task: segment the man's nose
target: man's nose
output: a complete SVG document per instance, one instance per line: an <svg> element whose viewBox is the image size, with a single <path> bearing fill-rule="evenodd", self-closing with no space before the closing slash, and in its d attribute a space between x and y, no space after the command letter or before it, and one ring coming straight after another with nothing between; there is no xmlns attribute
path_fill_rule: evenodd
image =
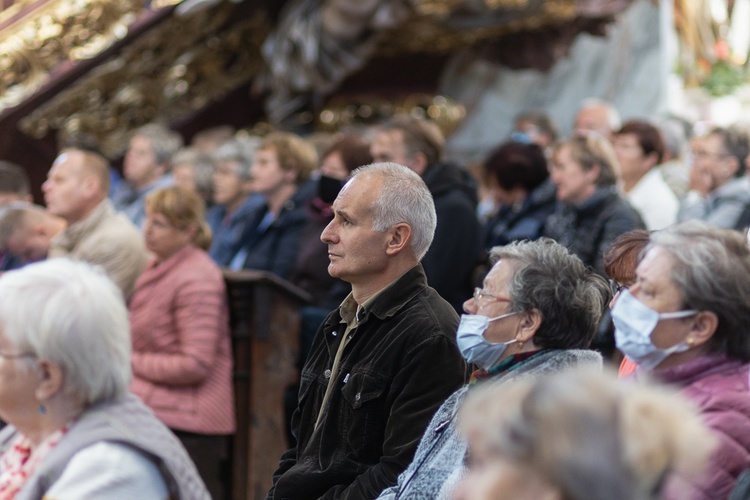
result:
<svg viewBox="0 0 750 500"><path fill-rule="evenodd" d="M335 221L331 221L324 229L321 234L320 239L323 243L329 244L335 242L333 241L334 235L334 231L332 227Z"/></svg>

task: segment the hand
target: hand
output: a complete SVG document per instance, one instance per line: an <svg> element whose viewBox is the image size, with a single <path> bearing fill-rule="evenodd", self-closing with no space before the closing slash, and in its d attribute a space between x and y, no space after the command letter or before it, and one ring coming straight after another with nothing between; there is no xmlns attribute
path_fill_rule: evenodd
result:
<svg viewBox="0 0 750 500"><path fill-rule="evenodd" d="M715 183L710 171L704 167L692 166L690 173L690 184L689 189L699 192L702 196L706 196L715 189Z"/></svg>

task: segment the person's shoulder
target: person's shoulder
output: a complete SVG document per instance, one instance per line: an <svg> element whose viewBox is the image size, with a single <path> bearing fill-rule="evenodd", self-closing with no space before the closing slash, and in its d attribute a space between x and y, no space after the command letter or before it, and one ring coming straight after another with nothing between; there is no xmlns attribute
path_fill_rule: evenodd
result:
<svg viewBox="0 0 750 500"><path fill-rule="evenodd" d="M699 377L684 387L683 392L704 412L709 412L717 415L727 412L743 414L750 429L750 364L727 363L723 366L708 370L705 376Z"/></svg>
<svg viewBox="0 0 750 500"><path fill-rule="evenodd" d="M642 228L646 228L641 216L631 203L618 193L613 193L606 204L602 208L600 213L602 218L606 220L617 220L632 225L631 229Z"/></svg>
<svg viewBox="0 0 750 500"><path fill-rule="evenodd" d="M421 332L420 337L448 337L453 338L459 319L453 307L431 287L427 286L414 295L400 312L409 321L415 325L422 326L419 330L413 329Z"/></svg>
<svg viewBox="0 0 750 500"><path fill-rule="evenodd" d="M148 498L167 498L169 493L166 483L156 464L140 452L129 446L113 442L100 442L82 449L73 456L60 477L44 495L50 498L91 498L100 494L129 495L144 496Z"/></svg>
<svg viewBox="0 0 750 500"><path fill-rule="evenodd" d="M214 262L206 251L191 245L189 245L184 251L182 256L176 266L173 274L185 282L210 283L220 282L223 284L224 278L221 268Z"/></svg>

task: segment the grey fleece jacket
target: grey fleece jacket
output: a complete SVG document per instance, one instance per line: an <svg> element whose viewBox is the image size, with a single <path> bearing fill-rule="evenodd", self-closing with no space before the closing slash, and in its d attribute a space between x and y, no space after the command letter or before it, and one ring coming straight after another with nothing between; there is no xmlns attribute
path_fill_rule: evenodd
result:
<svg viewBox="0 0 750 500"><path fill-rule="evenodd" d="M458 435L455 417L467 393L471 386L464 386L449 397L438 410L423 435L413 460L406 470L399 476L397 485L382 491L378 499L407 499L418 500L449 499L454 488L465 473L464 460L468 444ZM484 383L501 383L526 377L551 374L578 367L602 367L602 358L597 352L585 350L551 350L528 359L516 365L514 369Z"/></svg>

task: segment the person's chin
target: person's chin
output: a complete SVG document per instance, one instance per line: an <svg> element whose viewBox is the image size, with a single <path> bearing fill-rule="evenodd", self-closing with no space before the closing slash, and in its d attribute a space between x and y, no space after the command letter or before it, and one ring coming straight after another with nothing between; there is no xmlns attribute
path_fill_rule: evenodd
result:
<svg viewBox="0 0 750 500"><path fill-rule="evenodd" d="M341 278L340 274L341 270L340 267L335 264L335 263L331 262L328 266L328 271L329 275L335 278Z"/></svg>

